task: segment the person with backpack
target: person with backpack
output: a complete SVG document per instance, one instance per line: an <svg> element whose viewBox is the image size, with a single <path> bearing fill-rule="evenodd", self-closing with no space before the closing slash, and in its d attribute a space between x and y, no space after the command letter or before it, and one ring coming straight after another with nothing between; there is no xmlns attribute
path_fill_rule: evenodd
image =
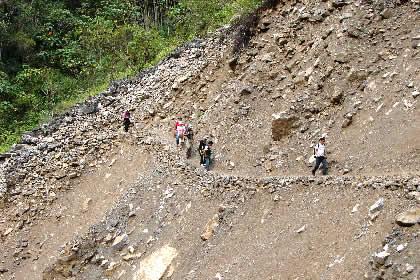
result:
<svg viewBox="0 0 420 280"><path fill-rule="evenodd" d="M208 172L210 170L211 158L211 152L212 154L211 148L213 144L212 140L211 142L210 140L204 149L205 155L204 153L205 161L205 168Z"/></svg>
<svg viewBox="0 0 420 280"><path fill-rule="evenodd" d="M176 129L177 129L177 133L176 138L178 147L183 147L184 143L184 139L185 127L183 121L180 121Z"/></svg>
<svg viewBox="0 0 420 280"><path fill-rule="evenodd" d="M203 139L200 140L199 145L198 151L200 156L200 165L204 166L205 164L205 154L204 150L207 144L207 136L204 136Z"/></svg>
<svg viewBox="0 0 420 280"><path fill-rule="evenodd" d="M315 175L316 170L318 169L321 163L322 163L322 174L326 176L327 170L326 151L325 139L326 138L322 137L319 139L319 143L314 147L314 155L316 158L316 162L315 166L312 170L312 175L316 176Z"/></svg>
<svg viewBox="0 0 420 280"><path fill-rule="evenodd" d="M189 158L191 157L192 150L193 144L194 133L193 128L191 125L187 125L185 130L184 135L186 142L187 151L186 152L186 157Z"/></svg>
<svg viewBox="0 0 420 280"><path fill-rule="evenodd" d="M127 110L123 116L123 123L125 131L126 132L128 132L128 129L131 122L130 121L130 112Z"/></svg>

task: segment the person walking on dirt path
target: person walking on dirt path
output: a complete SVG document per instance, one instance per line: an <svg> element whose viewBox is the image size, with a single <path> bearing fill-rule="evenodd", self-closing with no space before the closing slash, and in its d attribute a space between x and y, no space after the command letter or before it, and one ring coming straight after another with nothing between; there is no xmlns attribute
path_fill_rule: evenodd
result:
<svg viewBox="0 0 420 280"><path fill-rule="evenodd" d="M179 119L175 122L174 129L174 136L176 139L177 147L179 144L178 132L177 129L180 124L181 121L182 123L182 118L177 118Z"/></svg>
<svg viewBox="0 0 420 280"><path fill-rule="evenodd" d="M322 163L322 174L326 176L327 170L326 151L325 139L326 138L322 137L319 139L319 143L314 147L315 152L316 162L315 166L312 170L312 175L315 175L316 170L318 169L321 163Z"/></svg>
<svg viewBox="0 0 420 280"><path fill-rule="evenodd" d="M211 152L212 154L211 148L213 144L213 142L211 141L209 141L204 150L205 154L205 168L208 172L210 170L211 158Z"/></svg>
<svg viewBox="0 0 420 280"><path fill-rule="evenodd" d="M127 110L124 115L123 118L123 123L125 131L126 132L128 132L128 129L131 122L130 121L130 112Z"/></svg>
<svg viewBox="0 0 420 280"><path fill-rule="evenodd" d="M184 143L184 139L185 127L183 122L181 121L180 121L178 126L177 127L177 137L176 135L177 142L177 146L179 147L183 147Z"/></svg>
<svg viewBox="0 0 420 280"><path fill-rule="evenodd" d="M207 144L207 141L208 137L206 136L204 136L203 139L200 140L199 145L198 151L200 156L200 165L204 166L205 164L205 154L204 150Z"/></svg>
<svg viewBox="0 0 420 280"><path fill-rule="evenodd" d="M186 156L188 158L190 158L192 153L193 143L194 133L193 128L191 125L187 125L185 130L184 135L186 143L186 149L187 147Z"/></svg>

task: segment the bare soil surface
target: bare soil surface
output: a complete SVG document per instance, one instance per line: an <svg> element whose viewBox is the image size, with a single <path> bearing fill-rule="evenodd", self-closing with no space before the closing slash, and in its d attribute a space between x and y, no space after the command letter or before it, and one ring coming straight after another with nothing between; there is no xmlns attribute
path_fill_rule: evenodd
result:
<svg viewBox="0 0 420 280"><path fill-rule="evenodd" d="M43 279L42 272L51 264L58 249L68 241L86 232L92 224L100 222L109 208L113 206L135 181L138 175L143 173L147 168L149 158L148 154L129 143L129 136L108 155L108 159L104 158L100 159L103 163L93 168L73 182L72 189L66 192L55 201L51 208L49 217L41 220L31 229L30 233L23 233L21 238L28 240L29 245L25 251L34 252L35 258L31 258L32 253L28 253L30 261L17 268L14 275L15 279L25 279L30 280ZM110 166L110 160L115 163Z"/></svg>

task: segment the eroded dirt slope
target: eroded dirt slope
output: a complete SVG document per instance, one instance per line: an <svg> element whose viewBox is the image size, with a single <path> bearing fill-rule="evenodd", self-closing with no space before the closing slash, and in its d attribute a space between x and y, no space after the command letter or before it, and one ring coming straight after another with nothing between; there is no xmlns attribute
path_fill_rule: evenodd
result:
<svg viewBox="0 0 420 280"><path fill-rule="evenodd" d="M241 53L233 54L234 35L224 26L211 38L195 41L175 51L155 67L129 80L115 81L107 91L80 104L67 113L25 135L3 158L0 169L1 245L0 279L417 279L419 275L418 254L420 159L419 65L419 1L332 1L280 1L275 7L260 12L255 23L248 26L255 35ZM181 116L195 127L197 139L208 134L214 142L214 165L209 173L198 164L198 154L186 160L185 151L175 146L171 128L175 119ZM312 146L321 135L327 137L329 176L310 176ZM121 114L128 108L132 110L134 125L127 134L121 131Z"/></svg>

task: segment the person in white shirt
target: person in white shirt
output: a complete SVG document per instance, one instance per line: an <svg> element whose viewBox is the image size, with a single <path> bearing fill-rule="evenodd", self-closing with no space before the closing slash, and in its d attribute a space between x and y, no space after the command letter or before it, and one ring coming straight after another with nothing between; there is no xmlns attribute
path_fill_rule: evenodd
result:
<svg viewBox="0 0 420 280"><path fill-rule="evenodd" d="M315 152L316 162L315 166L312 170L312 175L315 175L316 170L318 169L321 163L322 163L322 174L325 175L326 175L327 171L326 152L325 139L326 138L322 137L319 139L319 143L315 146Z"/></svg>

